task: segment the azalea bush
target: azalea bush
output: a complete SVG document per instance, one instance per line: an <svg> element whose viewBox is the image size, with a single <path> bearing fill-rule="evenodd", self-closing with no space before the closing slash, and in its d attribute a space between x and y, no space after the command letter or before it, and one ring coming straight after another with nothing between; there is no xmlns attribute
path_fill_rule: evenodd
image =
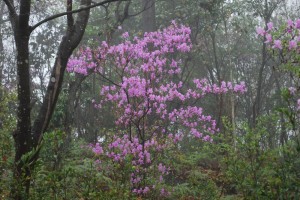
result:
<svg viewBox="0 0 300 200"><path fill-rule="evenodd" d="M285 99L289 98L294 100L291 105L291 106L297 110L300 110L299 88L300 68L299 70L300 56L300 24L300 18L294 21L290 19L286 23L276 29L271 21L268 23L266 28L258 27L256 31L258 35L264 39L264 42L268 44L268 48L275 51L273 52L277 59L281 64L280 70L286 73L290 73L292 77L292 85L288 88L289 96L285 93Z"/></svg>
<svg viewBox="0 0 300 200"><path fill-rule="evenodd" d="M171 196L172 190L163 186L164 179L171 169L165 162L164 153L172 148L180 150L179 142L185 137L192 137L201 141L212 142L212 135L218 132L215 121L210 115L206 115L201 107L193 106L195 102L210 94L224 94L229 92L242 93L246 90L244 83L236 84L229 82L222 82L221 85L211 84L205 79L195 79L193 88L185 88L183 82L180 78L182 58L191 50L190 31L188 27L172 22L171 26L160 31L147 33L141 38L135 37L131 39L127 32L122 35L124 42L116 45L110 45L104 42L96 49L85 48L80 50L77 55L68 62L68 71L88 75L92 73L98 74L107 85L103 84L100 94L101 101L93 101L95 109L101 110L102 106L109 105L115 114L116 134L111 138L101 138L102 141L90 147L98 157L97 161L101 170L114 173L118 171L121 176L117 179L122 181L122 187L132 192L134 195L148 197L155 195L166 197ZM110 159L111 165L101 164Z"/></svg>

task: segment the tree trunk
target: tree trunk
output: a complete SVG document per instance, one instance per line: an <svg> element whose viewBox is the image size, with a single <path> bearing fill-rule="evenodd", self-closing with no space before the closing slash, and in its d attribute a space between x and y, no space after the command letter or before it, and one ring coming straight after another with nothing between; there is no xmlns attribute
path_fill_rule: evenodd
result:
<svg viewBox="0 0 300 200"><path fill-rule="evenodd" d="M155 11L155 0L141 0L142 5L142 9L144 10L142 14L141 27L144 33L145 32L152 32L156 30L156 26Z"/></svg>
<svg viewBox="0 0 300 200"><path fill-rule="evenodd" d="M257 118L259 115L261 111L261 100L262 90L263 84L262 86L263 77L263 73L266 63L266 45L267 44L263 43L262 52L262 60L261 65L259 71L258 81L257 86L257 92L255 100L253 107L253 115L252 126L255 126Z"/></svg>
<svg viewBox="0 0 300 200"><path fill-rule="evenodd" d="M17 85L18 97L17 120L17 127L13 135L15 143L15 151L14 174L14 180L17 181L13 183L12 191L12 195L14 199L28 199L30 180L30 174L29 163L25 163L20 159L32 150L33 141L34 139L31 133L31 126L30 103L30 90L29 55L29 41L30 31L28 21L29 23L30 9L30 1L27 2L22 2L20 6L20 12L19 17L14 23L13 29L17 53Z"/></svg>

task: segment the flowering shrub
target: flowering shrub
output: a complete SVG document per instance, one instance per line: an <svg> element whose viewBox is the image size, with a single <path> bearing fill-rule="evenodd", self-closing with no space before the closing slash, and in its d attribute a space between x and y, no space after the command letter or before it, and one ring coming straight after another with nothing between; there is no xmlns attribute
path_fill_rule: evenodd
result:
<svg viewBox="0 0 300 200"><path fill-rule="evenodd" d="M300 58L299 55L300 51L299 47L300 37L300 18L294 21L290 19L282 27L278 28L274 28L272 22L268 23L266 28L257 27L256 32L260 37L264 37L265 41L270 49L277 50L279 55L280 61L283 65L284 69L293 74L294 78L298 79L300 70L299 69ZM294 101L296 110L300 110L300 99L296 96L298 95L299 87L297 84L297 81L294 81L294 85L287 90L289 97L296 97Z"/></svg>
<svg viewBox="0 0 300 200"><path fill-rule="evenodd" d="M172 22L171 26L160 31L147 33L141 38L134 37L131 41L128 32L122 35L124 42L120 44L111 46L103 41L98 49L93 50L89 48L81 49L77 57L70 59L67 67L67 71L87 75L91 73L98 73L108 84L103 86L100 93L102 100L99 102L93 101L95 108L100 109L107 103L111 103L116 116L115 124L119 127L119 131L108 146L98 143L90 148L102 159L108 158L114 163L124 166L130 163L130 173L128 177L131 192L139 196L147 196L151 191L155 192L159 191L161 196L167 196L171 193L161 185L169 170L161 158L166 149L176 148L184 136L197 138L205 141L212 142L212 135L218 132L215 120L209 115L205 115L201 107L193 106L194 102L209 94L223 94L229 92L243 93L246 89L244 83L236 84L229 82L222 82L220 86L215 84L211 85L206 79L194 79L194 88L185 88L183 83L179 78L181 71L181 60L177 58L190 51L192 47L190 40L191 31L188 27Z"/></svg>

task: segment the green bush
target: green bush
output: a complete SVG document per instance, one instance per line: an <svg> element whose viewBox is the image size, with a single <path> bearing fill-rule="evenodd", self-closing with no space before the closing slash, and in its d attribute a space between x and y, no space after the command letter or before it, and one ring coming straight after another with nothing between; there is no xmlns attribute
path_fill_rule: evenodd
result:
<svg viewBox="0 0 300 200"><path fill-rule="evenodd" d="M233 136L230 141L235 141L234 145L227 140L229 139L222 138L222 142L218 145L218 151L225 156L222 160L223 171L227 179L237 191L243 195L244 199L294 199L299 197L300 185L300 164L300 152L297 150L295 141L292 140L283 146L271 147L271 145L267 145L267 141L271 133L266 127L266 120L270 120L270 118L261 118L260 121L255 128L250 128L247 124L243 124L240 128L240 132L241 134ZM274 127L276 124L276 120L272 119L274 123Z"/></svg>

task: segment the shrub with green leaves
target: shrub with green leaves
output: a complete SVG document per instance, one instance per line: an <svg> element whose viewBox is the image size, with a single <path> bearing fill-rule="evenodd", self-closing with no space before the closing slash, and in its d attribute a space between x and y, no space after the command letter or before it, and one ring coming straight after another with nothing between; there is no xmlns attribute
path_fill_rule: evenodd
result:
<svg viewBox="0 0 300 200"><path fill-rule="evenodd" d="M276 126L277 122L277 118L261 117L255 127L250 128L247 124L243 124L236 129L238 135L232 136L231 141L236 141L233 143L226 143L224 137L217 150L225 156L222 160L223 171L227 179L238 192L242 194L245 199L293 199L299 196L300 180L299 172L300 167L299 162L300 151L296 147L295 141L289 141L285 146L275 146L269 145L269 138L273 133L266 129L266 124L272 122ZM226 130L233 131L230 128Z"/></svg>

